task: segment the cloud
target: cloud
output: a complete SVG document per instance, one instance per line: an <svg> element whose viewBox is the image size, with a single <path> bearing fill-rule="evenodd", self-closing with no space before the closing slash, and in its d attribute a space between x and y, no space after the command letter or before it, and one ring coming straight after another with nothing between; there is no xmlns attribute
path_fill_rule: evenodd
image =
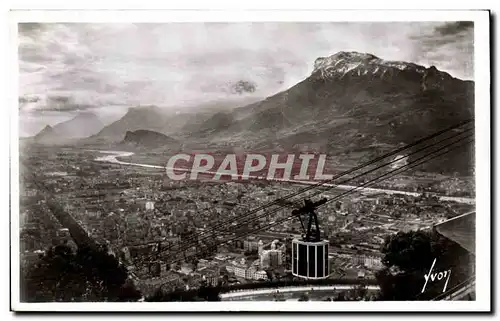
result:
<svg viewBox="0 0 500 321"><path fill-rule="evenodd" d="M446 71L456 77L463 79L473 79L474 69L474 31L472 22L445 22L437 25L420 33L413 35L412 39L419 43L420 47L415 49L415 55L420 55L419 59L423 64L430 65L435 65L438 69Z"/></svg>
<svg viewBox="0 0 500 321"><path fill-rule="evenodd" d="M20 105L25 104L31 103L35 103L39 101L40 99L39 97L35 96L21 96L20 98L19 96L19 101Z"/></svg>
<svg viewBox="0 0 500 321"><path fill-rule="evenodd" d="M57 96L49 96L48 99L48 103L51 104L66 104L71 101L71 97L65 96L61 96L55 95Z"/></svg>
<svg viewBox="0 0 500 321"><path fill-rule="evenodd" d="M459 21L455 22L449 22L435 28L436 31L443 36L454 35L470 29L473 29L474 25L475 24L471 21Z"/></svg>
<svg viewBox="0 0 500 321"><path fill-rule="evenodd" d="M57 112L66 112L83 111L96 108L96 106L87 104L83 104L75 102L72 96L64 95L50 95L43 98L43 99L37 96L23 96L19 97L19 107L20 111L35 113L39 115L44 115L44 112L50 111Z"/></svg>
<svg viewBox="0 0 500 321"><path fill-rule="evenodd" d="M250 81L240 80L231 86L231 91L232 93L236 93L240 95L246 93L251 93L255 92L257 88L256 84Z"/></svg>
<svg viewBox="0 0 500 321"><path fill-rule="evenodd" d="M42 109L63 112L92 109L99 113L122 112L122 106L153 105L179 109L184 106L242 97L266 97L294 85L308 76L317 57L328 56L340 51L368 52L384 59L409 61L428 66L435 65L457 77L470 79L472 75L472 28L465 23L404 22L378 23L222 23L102 24L66 23L20 24L19 33L20 97L38 97L38 101L20 102L22 111L27 113ZM232 86L242 80L252 84L255 90L231 90ZM66 97L68 102L54 102L53 97ZM40 116L40 122L47 121Z"/></svg>

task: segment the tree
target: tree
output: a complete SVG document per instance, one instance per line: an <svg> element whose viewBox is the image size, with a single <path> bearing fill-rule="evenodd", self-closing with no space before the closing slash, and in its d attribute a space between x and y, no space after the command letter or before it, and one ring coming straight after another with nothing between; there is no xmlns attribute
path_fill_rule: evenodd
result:
<svg viewBox="0 0 500 321"><path fill-rule="evenodd" d="M80 248L75 252L67 245L59 245L49 249L43 257L36 263L23 272L21 279L21 300L27 302L58 302L81 301L136 301L141 298L141 294L129 279L125 267L120 264L114 256L110 255L104 250L93 250L89 248Z"/></svg>
<svg viewBox="0 0 500 321"><path fill-rule="evenodd" d="M205 285L201 286L198 292L198 297L202 299L204 301L220 301L220 297L219 295L220 291L219 288Z"/></svg>
<svg viewBox="0 0 500 321"><path fill-rule="evenodd" d="M433 271L445 271L451 268L453 277L448 284L448 289L469 277L472 273L469 262L473 261L472 255L458 245L434 231L412 231L405 233L401 232L387 237L381 251L385 255L382 261L385 267L376 274L377 281L381 289L380 300L427 300L436 296L442 291L443 285L436 282L428 284L425 292L421 293L424 282L424 275L428 273L435 258L436 261Z"/></svg>
<svg viewBox="0 0 500 321"><path fill-rule="evenodd" d="M434 257L433 249L431 244L432 240L429 234L422 231L412 231L405 233L401 232L387 237L382 248L382 253L384 254L383 263L388 267L396 266L405 271L419 271L429 267Z"/></svg>

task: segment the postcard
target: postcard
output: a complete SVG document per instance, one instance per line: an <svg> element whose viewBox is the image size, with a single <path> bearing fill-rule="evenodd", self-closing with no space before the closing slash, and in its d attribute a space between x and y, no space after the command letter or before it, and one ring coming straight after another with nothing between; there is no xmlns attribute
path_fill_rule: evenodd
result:
<svg viewBox="0 0 500 321"><path fill-rule="evenodd" d="M490 204L490 94L489 11L127 11L11 11L11 145L11 309L15 311L245 311L491 311Z"/></svg>

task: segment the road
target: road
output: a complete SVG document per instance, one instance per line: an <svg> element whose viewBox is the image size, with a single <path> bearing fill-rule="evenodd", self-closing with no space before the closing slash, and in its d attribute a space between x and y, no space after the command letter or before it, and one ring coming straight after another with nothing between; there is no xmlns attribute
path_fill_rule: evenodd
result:
<svg viewBox="0 0 500 321"><path fill-rule="evenodd" d="M242 300L255 299L260 296L264 300L268 300L273 295L279 293L283 294L293 292L318 292L323 291L342 290L346 290L351 289L357 285L334 284L336 285L320 286L292 286L288 287L264 289L246 290L232 292L226 293L221 293L220 296L222 301L237 300ZM365 287L369 290L379 290L380 288L375 285L369 285Z"/></svg>
<svg viewBox="0 0 500 321"><path fill-rule="evenodd" d="M132 152L116 151L111 151L89 150L90 151L95 151L109 155L97 157L94 161L103 162L107 162L116 164L141 167L146 168L153 168L165 170L174 170L180 172L184 172L189 173L193 171L189 169L177 168L155 165L128 162L124 162L117 159L119 157L125 157L133 155L135 154ZM381 193L390 194L405 195L417 197L422 193L388 189L374 188L363 187L359 190L366 193ZM304 181L288 179L268 179L267 177L247 175L237 175L241 178L245 179L264 180L280 182L286 182L305 185L314 185L318 183L314 181ZM475 204L475 199L473 198L447 196L445 195L433 194L443 201L450 201L468 204ZM323 186L334 187L339 189L348 190L355 188L355 186L330 184L327 183ZM199 171L199 173L215 175L218 172L210 171Z"/></svg>

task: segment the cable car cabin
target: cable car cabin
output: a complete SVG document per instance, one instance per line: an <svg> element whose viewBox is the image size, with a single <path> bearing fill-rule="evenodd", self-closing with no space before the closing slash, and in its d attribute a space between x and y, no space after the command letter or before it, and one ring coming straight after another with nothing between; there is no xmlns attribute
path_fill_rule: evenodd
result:
<svg viewBox="0 0 500 321"><path fill-rule="evenodd" d="M314 279L323 279L329 277L330 269L328 256L329 244L328 240L321 240L319 224L314 208L327 202L325 198L315 203L309 200L305 200L305 205L301 208L292 212L300 221L304 233L301 240L297 238L292 241L292 274L301 278Z"/></svg>

